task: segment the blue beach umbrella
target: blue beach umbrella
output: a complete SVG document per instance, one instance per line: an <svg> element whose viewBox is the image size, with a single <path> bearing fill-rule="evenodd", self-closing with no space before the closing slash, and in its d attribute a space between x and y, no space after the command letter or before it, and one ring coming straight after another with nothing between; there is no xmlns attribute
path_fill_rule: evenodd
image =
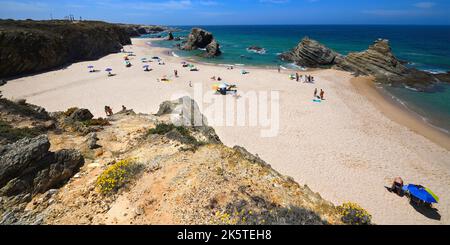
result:
<svg viewBox="0 0 450 245"><path fill-rule="evenodd" d="M95 67L93 65L89 65L87 68L91 69Z"/></svg>
<svg viewBox="0 0 450 245"><path fill-rule="evenodd" d="M113 70L110 68L106 68L105 71L110 72Z"/></svg>
<svg viewBox="0 0 450 245"><path fill-rule="evenodd" d="M439 200L439 198L430 190L428 188L412 184L410 184L403 187L403 189L404 191L409 193L410 195L415 197L425 202L430 203L437 203Z"/></svg>

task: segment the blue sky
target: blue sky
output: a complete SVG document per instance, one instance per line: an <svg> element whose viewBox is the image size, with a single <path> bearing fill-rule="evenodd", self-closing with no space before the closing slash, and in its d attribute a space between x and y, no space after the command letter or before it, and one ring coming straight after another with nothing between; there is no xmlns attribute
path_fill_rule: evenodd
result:
<svg viewBox="0 0 450 245"><path fill-rule="evenodd" d="M49 19L51 15L55 18L62 18L71 13L77 18L102 20L113 22L150 24L177 25L266 24L385 24L450 25L450 1L446 0L415 1L411 0L130 0L126 1L112 0L33 0L0 0L0 18L26 19Z"/></svg>

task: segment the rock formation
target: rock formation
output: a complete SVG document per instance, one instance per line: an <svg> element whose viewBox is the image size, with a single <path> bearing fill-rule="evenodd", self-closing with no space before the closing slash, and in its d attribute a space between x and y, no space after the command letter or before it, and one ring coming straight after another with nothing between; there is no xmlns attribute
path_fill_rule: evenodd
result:
<svg viewBox="0 0 450 245"><path fill-rule="evenodd" d="M205 50L207 51L200 56L207 57L213 57L221 55L220 46L218 42L216 41L211 33L199 28L193 28L190 33L185 44L181 47L182 50L186 50L190 51L200 49L207 49Z"/></svg>
<svg viewBox="0 0 450 245"><path fill-rule="evenodd" d="M25 138L14 143L0 147L0 196L7 196L17 195L25 193L42 193L52 188L57 187L75 174L77 170L84 162L83 158L79 152L72 150L62 150L54 153L49 152L50 144L46 135L42 135L34 138Z"/></svg>
<svg viewBox="0 0 450 245"><path fill-rule="evenodd" d="M305 37L292 51L284 53L280 55L280 59L287 61L294 62L298 65L303 66L314 68L319 67L330 66L334 64L336 58L339 54L316 41Z"/></svg>
<svg viewBox="0 0 450 245"><path fill-rule="evenodd" d="M284 53L280 56L281 59L294 62L299 65L313 68L322 67L332 67L354 73L356 75L369 75L374 77L378 82L390 84L398 86L401 85L407 85L415 88L420 91L428 91L436 81L446 81L449 75L436 75L406 67L404 64L406 62L398 60L393 54L388 40L382 39L377 40L366 51L350 53L346 56L341 55L316 41L305 37L292 51Z"/></svg>
<svg viewBox="0 0 450 245"><path fill-rule="evenodd" d="M167 28L167 27L151 25L143 25L123 24L119 24L120 26L124 28L127 33L130 37L138 37L142 35L151 34L155 34L163 32L172 29Z"/></svg>
<svg viewBox="0 0 450 245"><path fill-rule="evenodd" d="M64 21L24 21L0 20L0 61L0 78L19 75L23 75L28 73L39 72L58 67L75 61L95 59L111 53L120 51L123 45L131 44L130 37L125 28L121 26L102 22L96 22L86 21L75 23Z"/></svg>
<svg viewBox="0 0 450 245"><path fill-rule="evenodd" d="M205 141L212 143L221 143L220 139L213 128L209 126L206 117L201 113L197 103L189 97L184 97L173 101L166 101L161 104L158 111L157 116L171 115L171 119L173 124L187 127L191 127L202 133L206 137Z"/></svg>
<svg viewBox="0 0 450 245"><path fill-rule="evenodd" d="M212 128L207 125L206 118L199 112L197 103L187 96L174 101L163 102L157 115L136 114L131 110L117 113L107 119L111 123L87 135L67 130L66 121L77 123L71 115L90 115L84 109L71 108L65 112L55 112L48 115L57 122L56 129L48 129L47 134L23 138L13 143L0 145L0 224L212 224L265 225L276 224L342 224L342 218L335 206L310 190L307 186L300 186L291 178L280 174L260 158L241 147L230 148L222 144ZM117 175L124 184L117 186L113 193L101 193L98 180L108 171L133 171L131 175ZM23 116L14 114L23 110L9 110L5 113L0 113L0 119L6 121ZM122 169L115 166L125 160L131 162L130 168ZM109 183L115 184L114 175L109 175ZM197 118L201 125L191 124ZM86 119L91 116L83 116L79 119ZM30 106L25 103L21 107ZM6 109L0 107L0 112Z"/></svg>
<svg viewBox="0 0 450 245"><path fill-rule="evenodd" d="M424 72L409 68L402 64L393 54L388 40L382 39L378 39L370 46L368 50L362 52L350 53L343 59L337 59L336 66L341 69L352 72L359 75L370 75L375 77L379 82L397 84L406 84L421 90L424 90L435 81L433 76Z"/></svg>
<svg viewBox="0 0 450 245"><path fill-rule="evenodd" d="M167 40L172 41L170 40L174 40L174 37L172 32L169 32L167 39Z"/></svg>

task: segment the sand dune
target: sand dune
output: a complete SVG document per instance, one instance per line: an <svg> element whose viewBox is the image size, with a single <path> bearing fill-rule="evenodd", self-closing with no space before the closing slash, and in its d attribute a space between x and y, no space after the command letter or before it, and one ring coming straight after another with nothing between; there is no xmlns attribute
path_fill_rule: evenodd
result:
<svg viewBox="0 0 450 245"><path fill-rule="evenodd" d="M351 83L352 76L348 73L332 70L320 70L300 73L316 76L316 84L298 83L287 78L291 71L283 70L280 74L276 70L248 68L249 74L241 75L239 69L229 70L222 66L197 64L199 72L191 72L181 66L182 58L170 56L163 48L148 47L146 39L133 39L134 44L124 49L135 52L136 56L132 58L133 67L127 69L123 63L123 54L113 54L96 61L75 63L64 69L12 80L1 88L4 96L11 99L26 98L28 102L45 107L49 111L63 110L75 106L87 108L97 116L104 116L103 106L110 105L116 112L124 105L138 112L155 113L162 101L171 99L183 93L193 93L194 88L189 87L189 81L202 86L204 91L211 91L211 76L220 76L227 82L237 85L241 94L251 91L278 91L280 100L280 125L278 137L260 138L261 127L240 126L214 127L226 146L241 145L261 157L282 173L293 177L301 184L306 184L337 205L347 201L357 202L372 214L376 224L450 224L450 152L427 138L388 118ZM437 207L441 216L440 220L431 219L416 211L405 198L398 197L386 191L386 187L395 176L402 176L407 183L423 184L433 190L441 199ZM150 64L154 71L148 72L142 71L141 57L151 58L156 55L164 58L166 65ZM325 89L326 102L318 103L312 102L314 88ZM86 67L91 64L102 72L88 73ZM116 76L106 77L105 67L111 67ZM168 76L171 82L156 82L164 75ZM179 79L172 76L175 69L179 71Z"/></svg>

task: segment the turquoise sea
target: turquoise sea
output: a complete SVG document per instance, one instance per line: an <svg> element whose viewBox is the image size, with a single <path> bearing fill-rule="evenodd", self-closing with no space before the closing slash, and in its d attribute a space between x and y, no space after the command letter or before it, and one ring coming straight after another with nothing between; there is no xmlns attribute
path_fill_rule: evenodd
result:
<svg viewBox="0 0 450 245"><path fill-rule="evenodd" d="M275 66L280 65L295 68L294 64L285 64L277 58L278 54L287 51L297 45L302 38L307 36L320 42L342 54L346 54L350 52L366 50L376 39L381 38L389 39L394 53L401 60L408 61L409 66L435 73L450 72L450 26L387 26L365 25L350 26L328 25L310 25L306 26L294 25L277 26L261 25L259 26L198 26L213 33L220 44L224 55L211 59L196 58L205 62L223 64L241 64L255 66ZM410 109L418 114L432 124L447 132L450 132L450 84L442 84L435 93L423 93L404 88L385 88L388 92ZM254 45L266 49L266 54L261 54L247 51L248 47ZM173 34L177 36L187 36L192 26L176 26L183 31ZM171 48L178 42L172 41L162 41L153 43L159 46ZM195 56L196 52L187 52L174 49L175 53L180 56Z"/></svg>

